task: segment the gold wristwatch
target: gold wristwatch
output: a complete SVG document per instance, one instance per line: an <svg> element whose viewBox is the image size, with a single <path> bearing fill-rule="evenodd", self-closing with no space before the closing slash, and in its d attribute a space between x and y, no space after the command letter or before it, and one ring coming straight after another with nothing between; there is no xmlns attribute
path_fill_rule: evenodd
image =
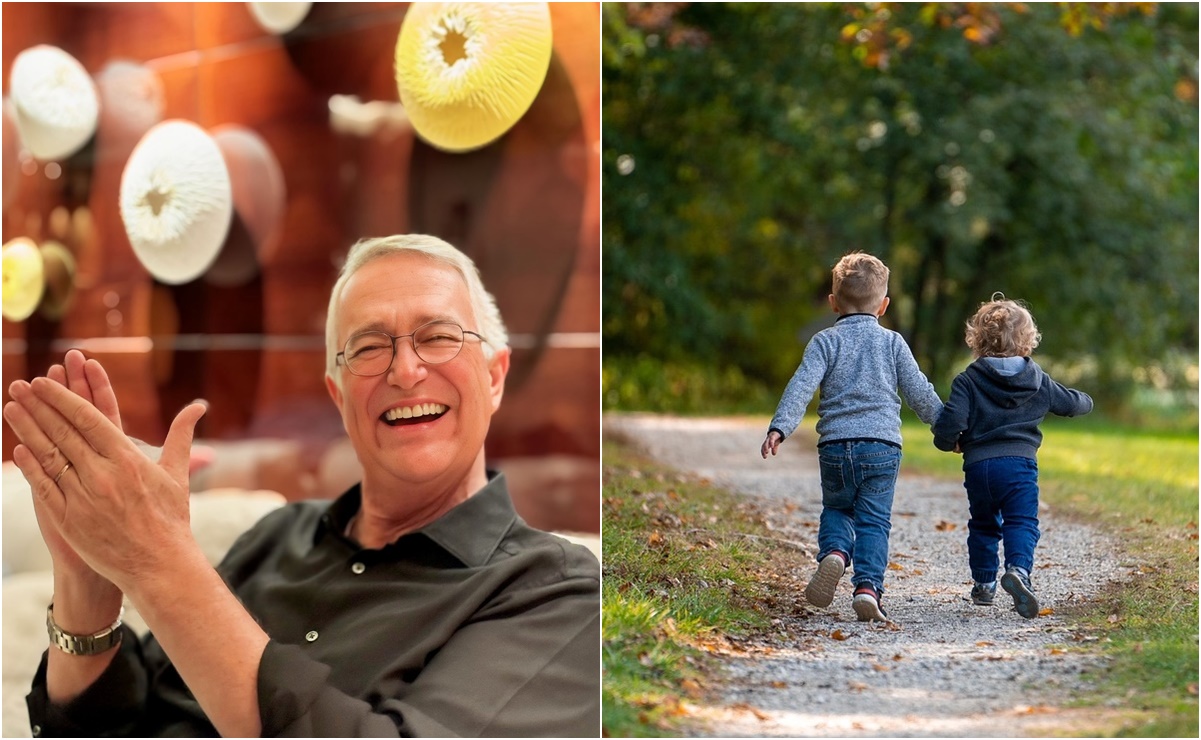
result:
<svg viewBox="0 0 1201 740"><path fill-rule="evenodd" d="M96 633L88 635L78 635L65 632L53 621L53 602L48 606L46 624L50 643L68 654L84 656L95 655L102 653L121 643L123 631L120 629L124 612L123 606L114 624Z"/></svg>

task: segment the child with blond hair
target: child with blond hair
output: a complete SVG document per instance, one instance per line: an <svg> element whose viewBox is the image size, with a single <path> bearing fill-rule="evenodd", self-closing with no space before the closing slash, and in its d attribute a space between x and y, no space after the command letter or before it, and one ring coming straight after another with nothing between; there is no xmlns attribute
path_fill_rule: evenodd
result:
<svg viewBox="0 0 1201 740"><path fill-rule="evenodd" d="M920 370L906 342L898 333L881 327L878 320L887 310L889 269L875 256L857 252L845 255L833 268L830 306L839 316L834 326L817 333L807 345L801 363L783 393L761 449L762 456L775 455L781 442L796 430L815 391L820 387L817 430L823 508L818 525L818 568L805 589L806 599L815 606L828 607L847 568L854 564L852 607L860 621L887 621L887 616L881 605L895 485L901 458L901 395L927 425L935 422L943 406L931 383Z"/></svg>
<svg viewBox="0 0 1201 740"><path fill-rule="evenodd" d="M1004 541L1004 571L999 584L1013 598L1015 610L1026 619L1037 617L1040 608L1030 580L1036 546L1039 540L1037 451L1043 438L1039 425L1048 413L1069 417L1090 413L1094 404L1088 395L1055 382L1030 356L1042 338L1028 308L996 292L966 324L966 342L976 359L953 381L950 397L934 427L934 443L940 450L962 452L969 513L967 545L973 584L970 599L977 605L993 605L996 590L999 542Z"/></svg>

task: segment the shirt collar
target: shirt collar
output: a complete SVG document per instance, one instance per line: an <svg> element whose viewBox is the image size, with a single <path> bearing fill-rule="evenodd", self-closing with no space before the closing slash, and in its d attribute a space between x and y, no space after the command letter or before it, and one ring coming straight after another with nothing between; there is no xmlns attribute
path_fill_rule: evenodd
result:
<svg viewBox="0 0 1201 740"><path fill-rule="evenodd" d="M489 561L517 517L507 490L507 482L503 473L488 470L489 481L483 488L433 522L420 529L405 535L383 549L395 546L412 538L424 538L433 542L467 566L472 567L481 566ZM341 536L361 505L361 484L356 484L332 503L315 534L315 543L327 535Z"/></svg>
<svg viewBox="0 0 1201 740"><path fill-rule="evenodd" d="M859 323L868 320L878 321L878 315L871 313L847 313L839 316L835 323L841 322L845 320L853 320L852 323Z"/></svg>

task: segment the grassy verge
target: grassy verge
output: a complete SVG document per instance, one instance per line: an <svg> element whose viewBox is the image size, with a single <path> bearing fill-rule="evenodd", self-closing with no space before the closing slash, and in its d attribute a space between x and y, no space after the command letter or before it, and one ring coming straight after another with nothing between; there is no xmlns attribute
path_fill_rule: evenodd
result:
<svg viewBox="0 0 1201 740"><path fill-rule="evenodd" d="M759 511L701 480L695 480L647 462L607 434L604 447L603 724L607 737L639 737L675 734L687 720L687 702L706 693L709 655L740 650L743 639L772 630L772 618L802 607L786 600L798 589L784 583L806 558L767 529Z"/></svg>
<svg viewBox="0 0 1201 740"><path fill-rule="evenodd" d="M1095 694L1082 700L1087 704L1124 706L1144 710L1152 721L1116 729L1120 736L1197 737L1198 729L1198 445L1196 432L1182 433L1144 432L1089 419L1051 420L1044 424L1045 437L1039 460L1041 498L1055 510L1102 526L1120 539L1131 562L1140 564L1135 578L1110 590L1073 617L1107 637L1100 645L1112 660L1112 668L1098 683ZM960 457L939 452L930 443L929 430L917 421L905 425L905 470L935 475L961 477Z"/></svg>

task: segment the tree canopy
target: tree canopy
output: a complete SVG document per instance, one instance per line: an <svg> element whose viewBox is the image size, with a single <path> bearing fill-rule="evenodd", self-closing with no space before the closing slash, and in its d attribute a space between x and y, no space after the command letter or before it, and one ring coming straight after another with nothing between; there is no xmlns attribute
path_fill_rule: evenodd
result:
<svg viewBox="0 0 1201 740"><path fill-rule="evenodd" d="M732 366L774 388L782 387L800 359L800 343L832 318L825 303L831 266L844 253L860 249L880 256L892 269L887 324L904 334L930 378L946 382L964 351L962 322L996 290L1029 303L1044 336L1040 355L1093 364L1099 377L1176 352L1196 353L1198 329L1197 10L1196 4L758 4L633 3L604 5L603 76L603 330L606 361L650 355L662 361Z"/></svg>

